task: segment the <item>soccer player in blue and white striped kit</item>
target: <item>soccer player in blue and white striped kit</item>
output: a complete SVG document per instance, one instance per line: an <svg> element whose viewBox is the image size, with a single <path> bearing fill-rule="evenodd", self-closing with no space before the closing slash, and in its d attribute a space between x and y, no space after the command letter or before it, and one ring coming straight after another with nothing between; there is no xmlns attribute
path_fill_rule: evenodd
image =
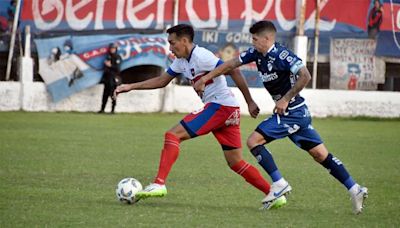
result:
<svg viewBox="0 0 400 228"><path fill-rule="evenodd" d="M319 163L323 166L340 182L347 188L351 197L353 206L353 212L357 214L361 213L364 201L368 193L368 189L356 183L345 168L342 162L328 151L317 132L311 125L311 117L304 99L299 93L307 84L311 78L310 74L302 60L289 50L275 41L276 29L272 22L268 21L259 21L250 28L253 46L243 53L238 57L224 63L203 77L195 83L194 87L196 91L203 91L205 82L242 65L252 62L256 62L260 77L263 82L264 86L275 101L275 105L272 116L261 122L247 140L247 146L260 164L270 176L273 182L270 193L263 200L264 208L269 208L277 198L290 192L292 188L289 184L283 177L277 167L271 154L264 145L269 143L276 139L287 137L294 142L297 146L306 151Z"/></svg>

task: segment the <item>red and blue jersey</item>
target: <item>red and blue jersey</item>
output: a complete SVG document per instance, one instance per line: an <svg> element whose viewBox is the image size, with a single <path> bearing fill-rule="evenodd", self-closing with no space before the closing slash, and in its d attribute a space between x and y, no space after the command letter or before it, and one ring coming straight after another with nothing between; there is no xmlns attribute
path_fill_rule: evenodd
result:
<svg viewBox="0 0 400 228"><path fill-rule="evenodd" d="M191 55L187 58L176 58L167 70L167 73L172 76L176 76L181 74L188 79L194 82L223 63L223 61L216 57L213 53L206 49L198 46L195 46L192 50ZM220 104L226 106L235 107L239 107L239 104L228 86L224 74L206 82L206 84L202 99L203 103L209 103L211 102Z"/></svg>

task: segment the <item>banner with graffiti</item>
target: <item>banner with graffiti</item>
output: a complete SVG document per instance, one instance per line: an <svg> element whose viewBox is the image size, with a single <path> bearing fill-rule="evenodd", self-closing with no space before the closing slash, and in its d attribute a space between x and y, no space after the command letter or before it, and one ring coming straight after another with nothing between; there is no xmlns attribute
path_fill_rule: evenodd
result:
<svg viewBox="0 0 400 228"><path fill-rule="evenodd" d="M384 83L384 73L378 71L382 68L376 66L376 60L374 54L376 43L373 39L334 39L331 41L330 62L331 75L330 78L330 89L357 90L377 90L377 83Z"/></svg>
<svg viewBox="0 0 400 228"><path fill-rule="evenodd" d="M121 71L134 66L143 65L156 65L165 68L169 65L169 46L166 35L162 34L146 35L140 35L135 35L127 36L121 35L117 36L113 35L83 36L64 36L55 38L43 39L35 39L39 58L39 72L47 86L47 88L55 102L56 102L84 89L90 87L99 83L102 77L105 57L108 51L108 47L110 43L115 43L118 47L118 53L122 58Z"/></svg>
<svg viewBox="0 0 400 228"><path fill-rule="evenodd" d="M194 42L200 46L204 47L211 51L218 57L223 61L227 61L238 56L242 52L248 49L251 45L252 39L251 34L247 33L235 32L229 32L207 31L195 31L195 38ZM255 63L252 63L241 66L240 69L246 80L249 87L263 87L262 81L258 78L257 67ZM232 79L229 77L227 77L227 82L229 86L236 86Z"/></svg>
<svg viewBox="0 0 400 228"><path fill-rule="evenodd" d="M295 34L297 23L296 0L260 0L256 1L250 0L182 0L178 1L172 0L147 0L143 1L125 0L112 1L96 0L84 0L80 1L66 0L24 0L21 12L20 26L30 25L34 33L50 33L64 31L83 31L120 29L164 29L173 24L175 13L179 23L190 23L197 29L211 29L215 31L236 32L248 33L249 27L256 21L265 19L273 21L280 33L292 38ZM325 0L320 3L320 44L319 53L328 55L330 43L330 38L368 38L367 26L370 22L370 17L374 4L374 0L350 0L346 1L338 0ZM380 0L383 18L379 28L380 34L376 38L378 43L376 52L377 56L385 56L400 57L400 0ZM305 33L313 42L315 23L315 0L306 0L305 21ZM312 53L313 44L308 49ZM175 12L175 1L178 5Z"/></svg>

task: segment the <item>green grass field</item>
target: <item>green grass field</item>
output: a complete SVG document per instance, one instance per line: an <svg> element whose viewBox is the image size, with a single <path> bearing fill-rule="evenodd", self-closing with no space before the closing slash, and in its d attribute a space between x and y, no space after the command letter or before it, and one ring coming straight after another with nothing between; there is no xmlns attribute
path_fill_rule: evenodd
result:
<svg viewBox="0 0 400 228"><path fill-rule="evenodd" d="M314 126L322 136L329 150L343 162L355 180L369 188L369 195L364 213L358 216L352 214L350 201L346 189L329 175L323 167L317 164L304 152L297 148L287 139L274 142L269 146L282 173L294 188L286 206L278 210L262 211L258 210L263 195L230 170L224 160L220 147L211 135L184 142L181 147L180 156L170 174L167 185L169 193L165 198L148 199L135 205L123 205L115 199L115 187L119 180L131 175L146 185L152 181L157 169L164 132L180 120L184 114L129 114L103 115L83 113L42 113L2 112L0 116L0 227L215 227L400 227L399 208L400 192L400 120L366 119L346 119L338 118L314 119ZM244 140L264 116L256 120L242 117L242 132ZM244 154L245 159L257 167L266 176L246 148Z"/></svg>

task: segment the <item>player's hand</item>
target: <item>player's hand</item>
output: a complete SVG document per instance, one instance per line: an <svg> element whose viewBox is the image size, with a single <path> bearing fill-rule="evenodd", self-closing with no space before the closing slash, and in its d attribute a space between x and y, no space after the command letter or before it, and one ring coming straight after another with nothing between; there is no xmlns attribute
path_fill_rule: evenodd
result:
<svg viewBox="0 0 400 228"><path fill-rule="evenodd" d="M203 96L204 91L205 87L205 80L204 82L203 78L201 78L198 80L194 83L193 82L193 87L197 94L202 98Z"/></svg>
<svg viewBox="0 0 400 228"><path fill-rule="evenodd" d="M281 115L285 114L285 112L288 106L289 102L290 101L287 101L283 96L281 99L277 101L273 110L273 112Z"/></svg>
<svg viewBox="0 0 400 228"><path fill-rule="evenodd" d="M123 84L119 86L114 90L113 97L113 99L117 99L116 98L118 94L127 92L133 89L131 87L129 84Z"/></svg>
<svg viewBox="0 0 400 228"><path fill-rule="evenodd" d="M260 110L257 104L253 101L252 101L248 103L248 110L252 118L256 118L258 115Z"/></svg>

